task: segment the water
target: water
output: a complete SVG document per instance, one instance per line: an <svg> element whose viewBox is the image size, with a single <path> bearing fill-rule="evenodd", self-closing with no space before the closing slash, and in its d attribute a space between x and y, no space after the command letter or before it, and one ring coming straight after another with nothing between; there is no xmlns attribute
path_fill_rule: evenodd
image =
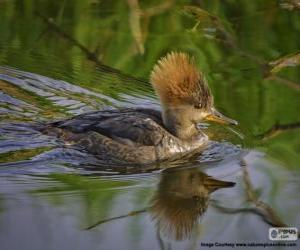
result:
<svg viewBox="0 0 300 250"><path fill-rule="evenodd" d="M299 67L284 67L275 74L267 63L299 51L300 39L299 35L300 23L299 13L293 8L282 8L285 4L274 1L246 1L239 3L219 1L202 1L201 9L186 1L176 3L172 1L139 3L132 1L50 1L0 1L0 234L1 250L26 249L195 249L217 243L273 243L268 238L269 227L286 225L300 228L299 208L300 192L299 178L300 146L299 123L299 90L300 76ZM156 60L167 52L173 50L187 52L194 55L198 65L207 77L218 109L228 116L240 121L239 127L223 127L211 124L200 125L214 141L196 161L177 164L163 164L146 168L113 166L74 148L66 146L55 138L41 134L34 128L33 124L61 119L93 110L123 107L145 107L159 109L160 105L148 81L149 74ZM208 186L216 179L235 183L235 186L214 190ZM292 248L280 246L276 249Z"/></svg>

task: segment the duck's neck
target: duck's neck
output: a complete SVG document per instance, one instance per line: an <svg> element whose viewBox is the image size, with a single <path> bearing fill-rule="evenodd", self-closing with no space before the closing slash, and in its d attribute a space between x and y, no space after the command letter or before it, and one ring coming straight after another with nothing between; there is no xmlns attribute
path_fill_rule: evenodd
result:
<svg viewBox="0 0 300 250"><path fill-rule="evenodd" d="M199 135L199 131L197 129L194 123L189 119L188 118L185 109L175 108L164 108L162 114L164 126L168 129L167 130L175 136L183 140L192 140Z"/></svg>

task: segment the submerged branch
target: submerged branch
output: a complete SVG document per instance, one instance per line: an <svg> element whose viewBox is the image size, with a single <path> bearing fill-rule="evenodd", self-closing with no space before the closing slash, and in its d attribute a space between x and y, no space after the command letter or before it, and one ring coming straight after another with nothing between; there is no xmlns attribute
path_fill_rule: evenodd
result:
<svg viewBox="0 0 300 250"><path fill-rule="evenodd" d="M161 237L159 228L157 228L156 233L157 240L161 250L165 250L165 247L164 242Z"/></svg>
<svg viewBox="0 0 300 250"><path fill-rule="evenodd" d="M283 132L292 130L300 128L300 122L295 123L282 125L280 124L276 124L264 133L260 135L257 136L263 140L266 140L274 137Z"/></svg>
<svg viewBox="0 0 300 250"><path fill-rule="evenodd" d="M102 220L99 221L85 228L85 230L89 230L94 228L98 226L99 225L119 219L127 218L128 217L135 216L139 214L147 212L147 209L146 208L141 210L132 211L127 214L119 216L106 219Z"/></svg>
<svg viewBox="0 0 300 250"><path fill-rule="evenodd" d="M243 174L244 182L245 186L246 196L249 202L251 202L254 206L255 207L243 208L235 208L225 207L215 202L212 203L212 206L220 211L228 214L245 213L250 213L255 214L262 218L265 222L271 226L276 227L288 227L288 225L282 221L282 220L271 206L260 200L258 198L255 193L252 182L251 182L249 174L247 169L247 165L244 159L243 159L240 164L243 170ZM298 236L299 238L299 233Z"/></svg>
<svg viewBox="0 0 300 250"><path fill-rule="evenodd" d="M259 214L264 220L265 221L272 226L279 227L285 227L287 226L276 213L272 207L264 202L259 200L254 191L253 185L252 185L249 174L247 168L247 164L245 160L243 159L240 164L242 168L245 186L246 195L248 200L255 205L256 210L256 214Z"/></svg>
<svg viewBox="0 0 300 250"><path fill-rule="evenodd" d="M264 221L272 226L277 227L285 227L286 225L287 224L278 223L278 221L275 221L269 220L268 216L265 216L265 212L264 214L262 210L255 208L257 207L251 208L234 208L221 206L220 204L216 203L212 203L212 206L217 209L224 213L228 214L245 213L250 213L255 214L262 218Z"/></svg>

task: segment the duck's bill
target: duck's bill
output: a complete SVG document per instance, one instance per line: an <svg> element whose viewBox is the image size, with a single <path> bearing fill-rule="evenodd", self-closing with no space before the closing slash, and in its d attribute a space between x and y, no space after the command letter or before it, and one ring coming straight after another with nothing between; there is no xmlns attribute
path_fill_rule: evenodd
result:
<svg viewBox="0 0 300 250"><path fill-rule="evenodd" d="M214 191L218 189L225 188L227 188L235 186L235 183L233 182L224 181L215 179L211 177L209 177L204 180L204 184L210 191Z"/></svg>
<svg viewBox="0 0 300 250"><path fill-rule="evenodd" d="M237 121L227 117L215 109L212 109L210 114L206 117L206 120L211 121L217 122L218 123L225 124L238 125L238 123Z"/></svg>

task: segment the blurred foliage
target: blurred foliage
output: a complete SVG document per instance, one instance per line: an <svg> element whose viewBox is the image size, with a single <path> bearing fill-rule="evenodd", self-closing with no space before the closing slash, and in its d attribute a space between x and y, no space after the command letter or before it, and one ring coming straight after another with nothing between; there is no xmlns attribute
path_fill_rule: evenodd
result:
<svg viewBox="0 0 300 250"><path fill-rule="evenodd" d="M200 68L207 76L215 97L216 106L223 112L240 122L241 130L251 142L246 145L262 146L278 159L288 159L299 155L299 148L297 144L292 144L288 138L292 135L299 140L299 130L292 132L286 131L280 140L280 148L274 148L272 142L262 142L255 136L265 132L275 124L286 124L299 122L300 99L299 94L300 74L298 61L290 67L290 59L299 59L300 29L300 17L296 7L286 8L287 4L295 7L295 1L260 0L254 1L211 0L193 1L184 0L176 1L144 1L132 0L102 1L98 0L80 1L13 0L0 2L0 64L12 66L24 70L68 81L121 100L123 94L149 96L153 97L154 93L149 84L143 81L130 81L125 76L130 75L147 80L154 63L169 51L184 51L194 55ZM57 32L38 16L47 18L91 53L95 60L90 60L85 52L76 44ZM124 77L106 69L106 65L124 72ZM276 77L269 77L270 72L277 73Z"/></svg>
<svg viewBox="0 0 300 250"><path fill-rule="evenodd" d="M271 72L278 72L284 68L287 67L294 67L300 65L300 53L296 53L298 54L289 55L274 61L273 61L268 64L272 67Z"/></svg>

